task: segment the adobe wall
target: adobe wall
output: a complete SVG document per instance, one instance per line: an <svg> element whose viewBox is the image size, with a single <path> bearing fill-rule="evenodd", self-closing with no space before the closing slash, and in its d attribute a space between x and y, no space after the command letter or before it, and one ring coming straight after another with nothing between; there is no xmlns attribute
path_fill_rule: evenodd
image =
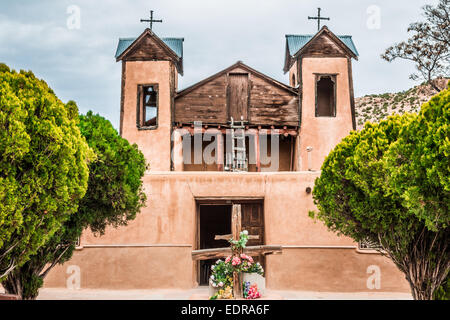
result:
<svg viewBox="0 0 450 320"><path fill-rule="evenodd" d="M349 134L352 129L352 119L350 97L348 66L347 58L303 58L302 67L302 92L303 94L301 108L301 128L300 132L301 140L300 155L302 159L302 165L301 170L308 170L308 165L306 148L310 146L314 148L311 154L312 160L312 169L319 170L325 158L329 153L343 138ZM336 117L315 117L315 73L332 74L337 74L336 99Z"/></svg>
<svg viewBox="0 0 450 320"><path fill-rule="evenodd" d="M360 253L354 248L295 248L289 247L283 249L283 255L267 256L268 271L266 276L267 286L272 289L332 292L410 292L410 288L403 273L399 271L391 261L377 253ZM369 277L373 275L372 266L378 267L380 271L380 289L369 289L367 285ZM270 272L270 270L283 270L283 272Z"/></svg>
<svg viewBox="0 0 450 320"><path fill-rule="evenodd" d="M196 286L196 271L191 256L195 241L196 219L196 197L255 197L264 199L265 229L266 244L286 246L281 255L267 257L267 286L272 289L290 289L324 291L369 291L366 286L368 265L375 264L381 268L382 286L380 291L409 291L407 283L391 262L378 254L363 254L356 251L355 244L351 239L328 232L321 222L314 222L308 215L308 211L314 209L311 195L305 192L306 187L313 187L313 182L320 172L253 173L194 172L147 173L144 178L145 190L148 196L147 207L126 227L108 230L103 237L95 237L88 232L84 233L81 240L82 249L76 251L71 261L54 269L45 280L45 287L64 287L69 276L66 272L69 265L77 265L81 269L81 288L139 289L162 288L190 288Z"/></svg>
<svg viewBox="0 0 450 320"><path fill-rule="evenodd" d="M122 132L122 137L126 139L131 143L136 143L144 155L148 163L151 163L150 171L170 171L170 142L171 107L170 103L171 99L171 74L173 71L172 63L168 61L125 61L125 72L124 105ZM158 108L158 125L157 129L151 130L138 130L136 125L137 107L137 86L140 84L158 84L159 93ZM175 79L177 75L172 75Z"/></svg>

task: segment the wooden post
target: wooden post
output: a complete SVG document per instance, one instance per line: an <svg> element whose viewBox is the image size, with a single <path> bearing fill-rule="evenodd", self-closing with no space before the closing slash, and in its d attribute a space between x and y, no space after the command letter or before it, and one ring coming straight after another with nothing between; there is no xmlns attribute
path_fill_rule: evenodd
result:
<svg viewBox="0 0 450 320"><path fill-rule="evenodd" d="M217 142L217 146L216 150L217 154L216 157L217 163L217 167L218 171L223 171L224 161L224 141L222 133L219 131L216 136Z"/></svg>
<svg viewBox="0 0 450 320"><path fill-rule="evenodd" d="M172 152L173 160L173 167L174 171L183 171L184 167L183 166L183 145L182 138L183 138L182 134L183 130L181 129L175 129L173 132L173 154Z"/></svg>
<svg viewBox="0 0 450 320"><path fill-rule="evenodd" d="M264 245L260 245L258 246L250 246L245 248L244 250L241 248L237 250L229 247L224 248L204 249L192 251L192 259L195 261L213 259L224 258L230 255L233 257L240 257L240 254L244 252L249 255L261 255L263 256L271 254L282 254L282 246ZM219 235L215 235L215 240L228 240L231 238L234 240L239 240L242 226L242 219L241 204L233 204L231 222L232 234ZM237 272L233 272L233 295L234 299L242 299L242 282L241 275ZM259 235L248 235L248 239L259 239Z"/></svg>
<svg viewBox="0 0 450 320"><path fill-rule="evenodd" d="M240 240L241 224L241 204L233 204L232 209L232 234L234 240ZM240 278L240 274L237 272L233 272L233 295L235 299L242 298L242 291ZM234 257L240 257L241 252L239 251L233 250L232 255Z"/></svg>
<svg viewBox="0 0 450 320"><path fill-rule="evenodd" d="M255 140L254 138L255 144L255 148L256 166L256 171L259 172L261 171L260 153L260 143L259 130L258 128L255 132Z"/></svg>
<svg viewBox="0 0 450 320"><path fill-rule="evenodd" d="M290 171L294 171L294 164L295 158L294 153L295 147L294 149L295 144L295 140L293 136L290 136Z"/></svg>

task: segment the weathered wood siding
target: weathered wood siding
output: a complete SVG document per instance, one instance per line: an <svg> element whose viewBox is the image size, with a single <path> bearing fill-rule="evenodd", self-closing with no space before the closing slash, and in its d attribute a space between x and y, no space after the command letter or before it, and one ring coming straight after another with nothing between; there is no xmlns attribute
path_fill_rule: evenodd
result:
<svg viewBox="0 0 450 320"><path fill-rule="evenodd" d="M298 126L299 122L299 106L298 95L292 93L279 87L260 77L251 77L251 83L250 100L249 113L250 123L265 125L290 126Z"/></svg>
<svg viewBox="0 0 450 320"><path fill-rule="evenodd" d="M338 45L330 37L325 34L321 34L318 38L308 45L308 47L302 54L302 56L329 56L346 57L347 55L345 51Z"/></svg>
<svg viewBox="0 0 450 320"><path fill-rule="evenodd" d="M250 125L299 126L299 105L298 94L275 83L269 79L250 72L243 68L237 68L221 74L198 86L194 86L193 89L181 94L175 98L175 114L174 121L177 123L192 123L195 121L201 121L207 124L227 124L232 114L233 103L237 103L243 107L248 103L247 116ZM248 90L241 90L243 86L238 86L239 90L232 90L233 75L237 73L249 73ZM241 92L241 97L232 97L233 92ZM238 80L244 79L241 75Z"/></svg>
<svg viewBox="0 0 450 320"><path fill-rule="evenodd" d="M248 73L233 73L229 75L229 87L228 94L229 116L236 120L240 120L242 116L242 120L248 120L249 94L249 77Z"/></svg>
<svg viewBox="0 0 450 320"><path fill-rule="evenodd" d="M186 123L191 123L195 121L201 121L204 123L227 123L227 80L226 76L221 76L207 83L180 97L175 97L175 122Z"/></svg>
<svg viewBox="0 0 450 320"><path fill-rule="evenodd" d="M173 58L168 54L166 49L162 48L161 44L156 40L150 36L145 36L139 43L126 54L126 61L153 60L173 60Z"/></svg>

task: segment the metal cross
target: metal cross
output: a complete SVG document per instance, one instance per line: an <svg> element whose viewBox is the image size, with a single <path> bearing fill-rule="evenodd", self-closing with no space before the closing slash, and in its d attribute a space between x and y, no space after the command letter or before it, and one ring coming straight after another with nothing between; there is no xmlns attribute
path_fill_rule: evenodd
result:
<svg viewBox="0 0 450 320"><path fill-rule="evenodd" d="M308 16L308 20L317 20L318 26L318 32L320 29L320 21L323 20L330 20L330 18L327 18L321 17L320 12L321 12L321 8L318 8L318 16L316 17L312 17Z"/></svg>
<svg viewBox="0 0 450 320"><path fill-rule="evenodd" d="M150 30L152 30L152 28L153 22L161 22L161 23L164 21L160 20L154 20L153 17L153 10L151 10L150 13L150 19L141 19L140 22L149 22L150 24Z"/></svg>

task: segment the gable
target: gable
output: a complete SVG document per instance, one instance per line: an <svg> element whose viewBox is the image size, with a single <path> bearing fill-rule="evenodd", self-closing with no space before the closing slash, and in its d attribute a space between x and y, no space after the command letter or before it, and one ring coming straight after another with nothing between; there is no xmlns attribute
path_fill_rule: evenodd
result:
<svg viewBox="0 0 450 320"><path fill-rule="evenodd" d="M161 39L170 49L176 53L179 58L183 58L183 46L184 38L161 38ZM138 38L120 38L119 41L116 51L115 58L117 58Z"/></svg>
<svg viewBox="0 0 450 320"><path fill-rule="evenodd" d="M137 39L129 38L119 39L119 43L116 52L116 60L135 61L141 61L164 60L173 61L176 65L178 70L182 75L182 58L183 50L182 46L183 38L167 38L161 39L153 33L150 29L146 29Z"/></svg>
<svg viewBox="0 0 450 320"><path fill-rule="evenodd" d="M123 59L129 60L174 60L174 54L171 53L158 42L157 42L155 38L149 35L146 35L123 56Z"/></svg>
<svg viewBox="0 0 450 320"><path fill-rule="evenodd" d="M345 57L349 55L345 49L340 46L332 39L326 34L321 34L316 38L311 41L308 45L303 48L304 49L301 54L305 56L307 55L314 56L324 55L329 56L336 56Z"/></svg>
<svg viewBox="0 0 450 320"><path fill-rule="evenodd" d="M297 57L306 55L313 56L340 56L353 58L357 60L359 54L354 44L351 36L345 35L335 36L325 25L316 35L286 35L286 47L284 72L288 71L296 59Z"/></svg>
<svg viewBox="0 0 450 320"><path fill-rule="evenodd" d="M279 82L239 62L238 63L186 89L179 92L175 98L175 123L192 123L197 120L209 124L227 125L234 108L230 104L233 100L248 101L245 112L250 126L251 125L299 126L299 111L298 92L293 88ZM238 75L248 75L248 90L242 90L242 97L235 97L231 100L230 93L230 75Z"/></svg>

